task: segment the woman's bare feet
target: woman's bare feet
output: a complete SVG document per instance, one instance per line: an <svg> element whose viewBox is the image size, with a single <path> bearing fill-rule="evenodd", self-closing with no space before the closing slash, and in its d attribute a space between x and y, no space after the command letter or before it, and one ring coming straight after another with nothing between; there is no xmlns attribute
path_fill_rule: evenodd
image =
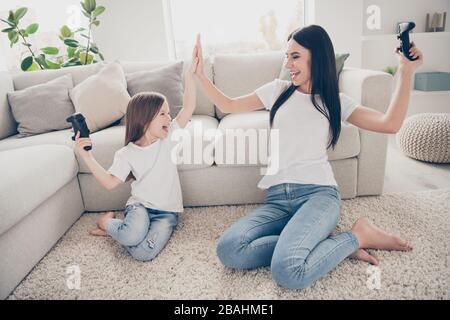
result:
<svg viewBox="0 0 450 320"><path fill-rule="evenodd" d="M367 250L361 249L359 249L351 255L349 256L350 258L359 260L367 262L373 265L378 265L379 263L377 259L366 251Z"/></svg>
<svg viewBox="0 0 450 320"><path fill-rule="evenodd" d="M383 250L389 250L408 251L412 250L412 246L407 242L403 240L399 237L395 235L389 234L381 229L372 224L367 218L359 218L355 223L352 228L353 233L354 233L358 240L360 245L360 249L369 248Z"/></svg>

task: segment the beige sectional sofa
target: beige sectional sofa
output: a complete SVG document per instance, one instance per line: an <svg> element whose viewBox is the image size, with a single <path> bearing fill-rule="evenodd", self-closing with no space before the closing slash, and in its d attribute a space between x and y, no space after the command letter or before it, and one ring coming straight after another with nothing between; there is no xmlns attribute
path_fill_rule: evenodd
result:
<svg viewBox="0 0 450 320"><path fill-rule="evenodd" d="M6 96L7 92L22 89L54 79L66 73L72 73L74 86L101 69L100 64L49 71L42 71L12 75L5 72L0 73L0 290L0 298L5 298L81 215L86 211L122 210L130 192L129 182L111 191L106 191L97 183L85 164L73 153L70 129L52 132L24 138L17 138L16 126ZM223 139L227 138L227 129L268 128L268 111L222 115L198 88L197 108L189 126L193 146L196 140L210 156L199 163L179 165L179 170L185 206L261 203L265 193L257 188L261 164L244 163L238 164L224 164L217 157L225 155L207 146L203 133L195 132L195 125L201 124L203 129L215 129L223 132ZM387 141L384 135L364 131L352 126L344 126L336 149L328 153L343 199L364 195L376 195L382 192ZM245 55L220 55L215 57L214 63L205 60L205 72L224 93L232 97L251 92L261 85L278 77L282 65L283 53ZM383 111L387 108L391 95L392 77L385 73L367 70L345 68L340 76L340 90L364 105ZM115 151L124 145L124 126L115 125L92 134L93 152L99 163L106 168L111 165ZM170 62L121 62L125 73L158 68Z"/></svg>

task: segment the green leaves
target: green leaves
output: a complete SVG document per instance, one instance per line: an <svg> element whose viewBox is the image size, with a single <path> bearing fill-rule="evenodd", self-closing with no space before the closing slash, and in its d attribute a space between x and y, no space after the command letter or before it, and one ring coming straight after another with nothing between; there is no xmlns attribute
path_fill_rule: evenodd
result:
<svg viewBox="0 0 450 320"><path fill-rule="evenodd" d="M6 23L11 27L15 28L16 26L16 24L8 20L0 19L2 22Z"/></svg>
<svg viewBox="0 0 450 320"><path fill-rule="evenodd" d="M46 58L44 54L41 54L36 57L35 56L35 60L38 64L46 69L48 68L48 66L46 62Z"/></svg>
<svg viewBox="0 0 450 320"><path fill-rule="evenodd" d="M13 26L17 25L18 23L18 22L15 18L14 13L11 9L9 12L8 19L8 21L14 24Z"/></svg>
<svg viewBox="0 0 450 320"><path fill-rule="evenodd" d="M21 18L27 13L28 9L26 7L22 7L22 8L17 9L14 14L14 18L17 23L18 23Z"/></svg>
<svg viewBox="0 0 450 320"><path fill-rule="evenodd" d="M36 71L41 69L41 67L35 62L31 63L33 64L25 71Z"/></svg>
<svg viewBox="0 0 450 320"><path fill-rule="evenodd" d="M23 71L27 71L28 69L29 68L30 68L33 63L33 57L31 56L29 56L24 59L23 60L21 64L21 68Z"/></svg>
<svg viewBox="0 0 450 320"><path fill-rule="evenodd" d="M89 54L85 55L87 54L84 52L80 54L80 60L82 64L91 64L93 60L93 55Z"/></svg>
<svg viewBox="0 0 450 320"><path fill-rule="evenodd" d="M19 35L17 31L12 31L8 33L8 38L10 41L10 47L11 47L16 43L19 41Z"/></svg>
<svg viewBox="0 0 450 320"><path fill-rule="evenodd" d="M59 49L55 47L45 47L40 50L46 54L51 55L55 55L59 53Z"/></svg>
<svg viewBox="0 0 450 320"><path fill-rule="evenodd" d="M97 7L92 13L92 17L95 19L98 16L102 14L105 10L106 8L102 6Z"/></svg>
<svg viewBox="0 0 450 320"><path fill-rule="evenodd" d="M46 62L49 70L50 69L60 69L61 67L62 66L58 63L55 63L49 60L46 60Z"/></svg>
<svg viewBox="0 0 450 320"><path fill-rule="evenodd" d="M7 32L13 31L16 29L11 27L9 28L3 29L2 32L9 33Z"/></svg>
<svg viewBox="0 0 450 320"><path fill-rule="evenodd" d="M67 54L69 58L73 58L75 54L76 49L73 47L68 47L67 50Z"/></svg>
<svg viewBox="0 0 450 320"><path fill-rule="evenodd" d="M96 1L94 0L85 0L79 3L81 4L81 5L84 10L89 14L95 10L96 8Z"/></svg>
<svg viewBox="0 0 450 320"><path fill-rule="evenodd" d="M69 38L73 36L73 34L69 27L67 25L63 25L65 26L61 27L60 31L60 35L64 38Z"/></svg>
<svg viewBox="0 0 450 320"><path fill-rule="evenodd" d="M78 41L74 39L69 38L64 40L64 44L65 44L70 47L77 48L79 46L79 42Z"/></svg>
<svg viewBox="0 0 450 320"><path fill-rule="evenodd" d="M25 30L28 35L33 34L38 30L39 25L36 23L34 23L30 25L25 29L27 30Z"/></svg>

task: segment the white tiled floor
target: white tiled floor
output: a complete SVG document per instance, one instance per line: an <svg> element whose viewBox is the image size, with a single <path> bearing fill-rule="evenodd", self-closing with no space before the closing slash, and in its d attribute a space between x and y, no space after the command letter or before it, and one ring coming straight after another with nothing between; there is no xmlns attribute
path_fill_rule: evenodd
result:
<svg viewBox="0 0 450 320"><path fill-rule="evenodd" d="M385 177L384 188L384 193L390 193L412 191L416 191L445 188L450 188L450 164L436 164L428 163L412 159L404 155L396 144L395 135L390 135L389 137Z"/></svg>

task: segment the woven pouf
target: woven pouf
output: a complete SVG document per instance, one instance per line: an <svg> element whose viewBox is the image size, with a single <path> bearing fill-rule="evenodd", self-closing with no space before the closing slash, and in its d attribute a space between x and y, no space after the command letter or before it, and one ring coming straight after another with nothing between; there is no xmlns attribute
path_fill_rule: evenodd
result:
<svg viewBox="0 0 450 320"><path fill-rule="evenodd" d="M423 161L435 163L450 163L450 113L424 113L411 116L405 120L402 127L396 136L397 143L404 154L412 158Z"/></svg>

